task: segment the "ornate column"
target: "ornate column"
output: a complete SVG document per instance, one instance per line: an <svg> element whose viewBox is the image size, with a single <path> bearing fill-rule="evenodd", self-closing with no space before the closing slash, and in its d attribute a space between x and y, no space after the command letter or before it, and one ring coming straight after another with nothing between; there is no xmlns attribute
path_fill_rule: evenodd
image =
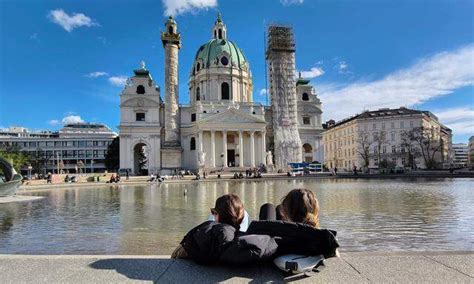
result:
<svg viewBox="0 0 474 284"><path fill-rule="evenodd" d="M211 132L211 166L214 167L216 166L215 159L215 132L213 129Z"/></svg>
<svg viewBox="0 0 474 284"><path fill-rule="evenodd" d="M262 138L262 142L261 155L261 159L263 164L266 165L266 133L264 130L262 133L261 131Z"/></svg>
<svg viewBox="0 0 474 284"><path fill-rule="evenodd" d="M244 167L244 162L243 145L243 135L242 130L239 130L239 167Z"/></svg>
<svg viewBox="0 0 474 284"><path fill-rule="evenodd" d="M254 137L255 135L255 131L251 131L250 134L250 149L251 163L251 167L255 167L255 144L254 146L255 141Z"/></svg>
<svg viewBox="0 0 474 284"><path fill-rule="evenodd" d="M223 156L224 154L223 165L224 163L223 167L228 167L227 154L227 131L222 131L223 139Z"/></svg>

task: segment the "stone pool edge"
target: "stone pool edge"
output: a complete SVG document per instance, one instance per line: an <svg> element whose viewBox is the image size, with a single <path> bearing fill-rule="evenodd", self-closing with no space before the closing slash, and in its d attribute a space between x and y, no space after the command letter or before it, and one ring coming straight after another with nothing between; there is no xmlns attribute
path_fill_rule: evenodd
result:
<svg viewBox="0 0 474 284"><path fill-rule="evenodd" d="M0 254L0 274L4 283L99 282L111 283L137 281L168 283L169 282L225 282L229 281L243 283L253 281L261 283L272 281L279 282L296 280L303 283L328 282L346 282L350 283L379 282L462 282L466 283L474 281L474 251L449 251L445 252L428 251L424 252L351 252L341 253L341 258L334 258L326 260L327 266L322 271L309 278L288 277L271 265L255 266L244 268L213 267L199 266L190 261L170 259L170 255L18 255Z"/></svg>

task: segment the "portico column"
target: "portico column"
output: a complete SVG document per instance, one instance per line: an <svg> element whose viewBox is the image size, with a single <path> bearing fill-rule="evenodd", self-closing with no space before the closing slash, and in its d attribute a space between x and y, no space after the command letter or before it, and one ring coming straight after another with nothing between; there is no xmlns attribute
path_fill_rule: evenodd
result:
<svg viewBox="0 0 474 284"><path fill-rule="evenodd" d="M211 132L211 166L213 167L217 166L215 164L215 132L213 129Z"/></svg>
<svg viewBox="0 0 474 284"><path fill-rule="evenodd" d="M266 165L266 132L261 132L262 138L262 144L261 155L261 159L263 164Z"/></svg>
<svg viewBox="0 0 474 284"><path fill-rule="evenodd" d="M199 147L198 149L201 153L203 150L203 131L199 131L198 134L198 147Z"/></svg>
<svg viewBox="0 0 474 284"><path fill-rule="evenodd" d="M224 164L223 167L227 167L228 166L227 157L227 131L222 131L223 139L223 153L224 157L223 164Z"/></svg>
<svg viewBox="0 0 474 284"><path fill-rule="evenodd" d="M239 167L244 167L244 163L243 146L243 134L241 130L239 132Z"/></svg>
<svg viewBox="0 0 474 284"><path fill-rule="evenodd" d="M254 136L255 132L253 130L250 134L250 145L251 167L255 167L255 153Z"/></svg>

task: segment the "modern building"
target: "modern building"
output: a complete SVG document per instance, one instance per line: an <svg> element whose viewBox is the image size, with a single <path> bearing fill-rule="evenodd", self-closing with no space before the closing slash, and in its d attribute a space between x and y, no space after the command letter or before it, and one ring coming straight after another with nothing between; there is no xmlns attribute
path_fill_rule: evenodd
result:
<svg viewBox="0 0 474 284"><path fill-rule="evenodd" d="M142 172L142 152L146 157L146 171L153 172L167 173L177 169L204 169L208 171L224 169L240 169L265 165L275 169L286 169L288 162L323 160L322 142L321 103L309 81L295 77L295 50L292 29L287 27L270 27L269 46L267 55L271 103L269 107L254 101L252 73L247 58L237 44L229 39L227 28L219 14L211 32L211 39L199 47L190 68L188 83L189 105L179 105L178 57L181 46L181 37L175 20L171 17L166 21L161 37L165 53L165 87L164 102L160 96L160 89L143 63L126 84L120 96L120 167L136 174ZM281 48L275 38L284 39L288 44L285 48ZM285 33L283 37L276 34L281 31Z"/></svg>
<svg viewBox="0 0 474 284"><path fill-rule="evenodd" d="M36 158L40 163L37 170L43 173L52 172L52 173L65 172L71 173L82 172L105 172L105 168L104 161L108 146L117 135L117 134L105 125L93 123L78 123L66 125L58 131L31 131L22 127L11 127L0 132L0 149L12 148L27 152ZM24 167L23 172L27 171Z"/></svg>
<svg viewBox="0 0 474 284"><path fill-rule="evenodd" d="M472 136L469 138L468 151L468 164L469 168L474 168L474 136Z"/></svg>
<svg viewBox="0 0 474 284"><path fill-rule="evenodd" d="M352 170L354 166L358 168L379 168L379 166L422 168L428 168L427 163L435 163L436 167L440 167L445 163L450 162L450 158L452 135L451 130L439 122L437 117L432 112L410 109L402 107L396 109L385 108L374 111L366 111L362 113L338 122L331 121L327 122L327 130L324 134L325 165L330 168L336 167L342 170ZM429 145L421 149L419 142L422 135L425 142L429 140Z"/></svg>
<svg viewBox="0 0 474 284"><path fill-rule="evenodd" d="M468 159L469 151L468 144L464 143L455 143L453 144L452 145L452 165L457 168L458 167L467 167L468 163Z"/></svg>

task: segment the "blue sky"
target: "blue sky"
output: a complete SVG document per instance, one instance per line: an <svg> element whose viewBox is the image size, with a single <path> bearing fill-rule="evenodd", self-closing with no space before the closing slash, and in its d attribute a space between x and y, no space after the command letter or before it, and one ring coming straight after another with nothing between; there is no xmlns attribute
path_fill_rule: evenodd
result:
<svg viewBox="0 0 474 284"><path fill-rule="evenodd" d="M167 14L175 14L184 44L180 52L180 103L188 102L187 80L196 50L210 38L217 11L221 12L228 29L228 37L238 44L248 58L253 75L255 100L265 102L264 28L269 23L293 24L297 44L296 65L306 78L310 78L323 102L324 119L341 119L367 109L404 106L431 110L446 124L454 130L454 142L465 142L474 132L474 1L423 1L327 0L321 1L299 0L270 0L248 1L228 0L80 1L20 1L2 0L0 6L0 127L19 125L35 129L58 129L64 121L78 121L103 122L115 129L119 122L119 102L120 84L143 59L163 91L164 54L159 35Z"/></svg>

